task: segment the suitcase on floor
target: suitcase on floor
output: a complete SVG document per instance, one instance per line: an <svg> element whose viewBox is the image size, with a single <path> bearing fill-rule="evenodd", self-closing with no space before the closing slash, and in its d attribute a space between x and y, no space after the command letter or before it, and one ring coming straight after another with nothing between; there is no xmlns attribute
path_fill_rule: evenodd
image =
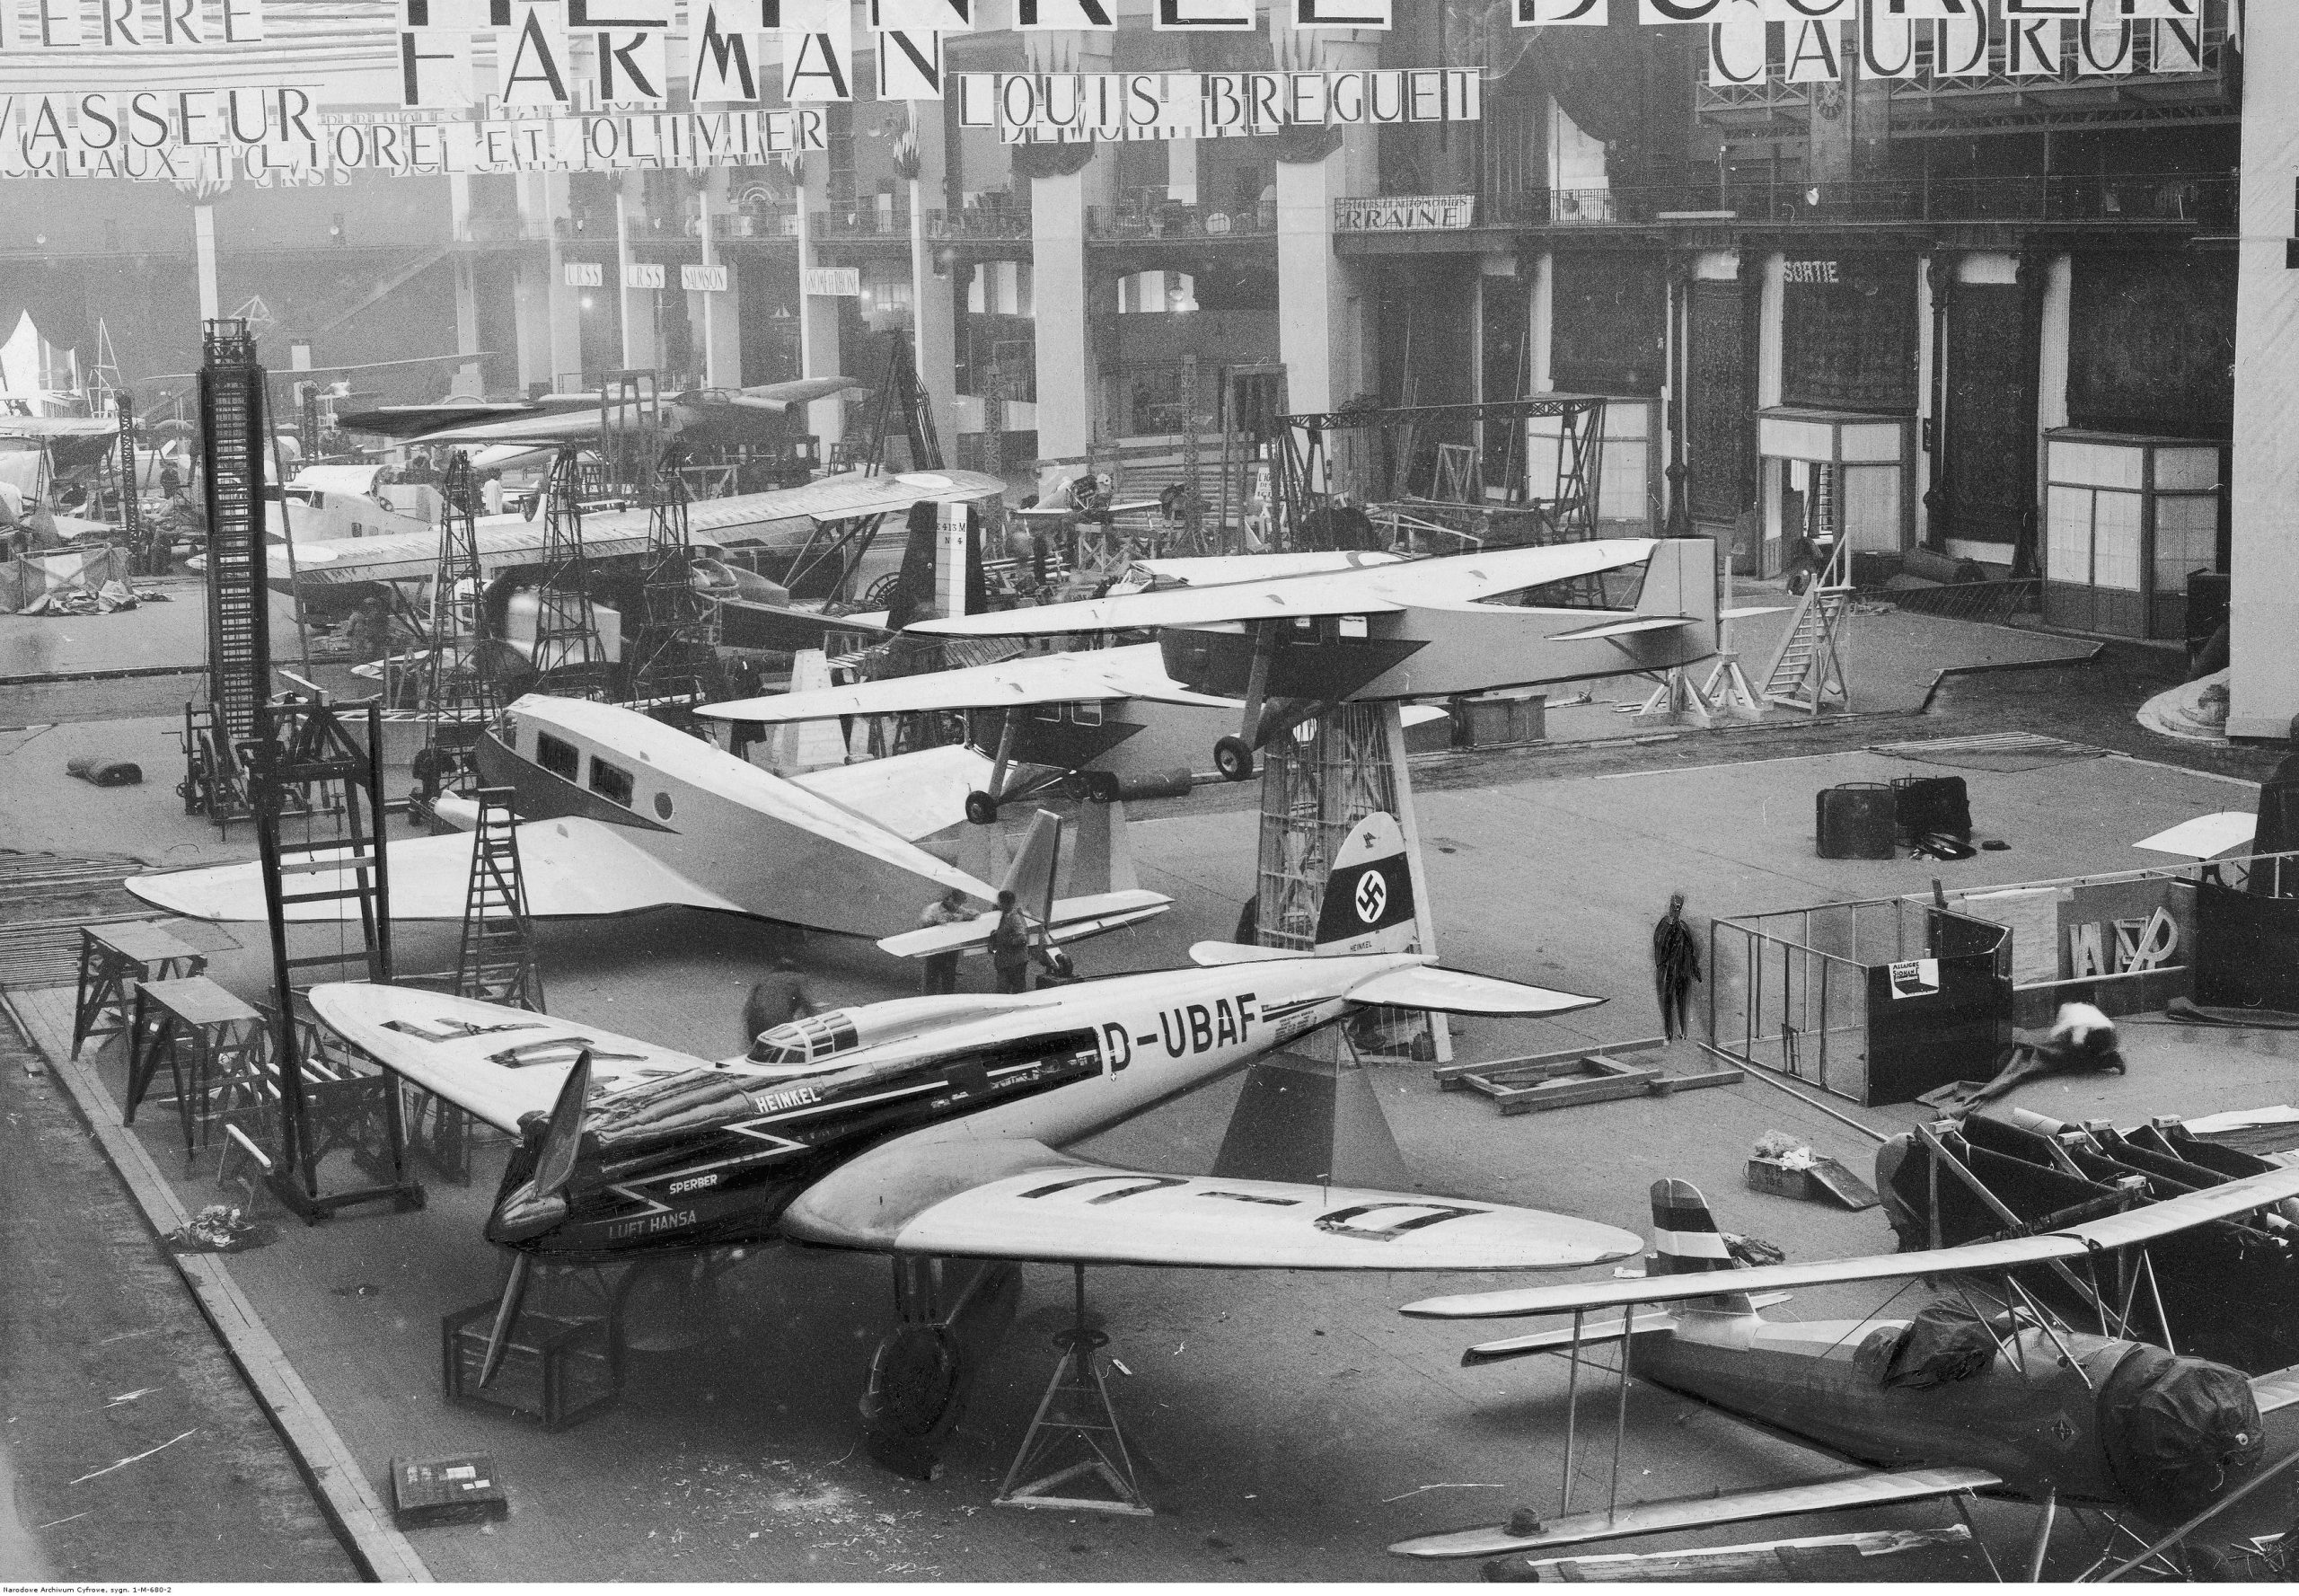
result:
<svg viewBox="0 0 2299 1596"><path fill-rule="evenodd" d="M1895 857L1896 796L1893 787L1879 783L1850 783L1820 790L1816 796L1816 839L1819 858L1884 860Z"/></svg>

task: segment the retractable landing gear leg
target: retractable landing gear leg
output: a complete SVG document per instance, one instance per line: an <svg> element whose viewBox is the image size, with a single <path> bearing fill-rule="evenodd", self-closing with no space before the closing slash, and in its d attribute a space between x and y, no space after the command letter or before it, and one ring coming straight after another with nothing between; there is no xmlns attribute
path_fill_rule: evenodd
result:
<svg viewBox="0 0 2299 1596"><path fill-rule="evenodd" d="M1151 1515L1107 1393L1101 1351L1109 1337L1087 1323L1084 1267L1075 1267L1074 1323L1054 1337L1063 1354L993 1505ZM1083 1496L1061 1494L1065 1489L1097 1481L1109 1496ZM1074 1460L1059 1461L1066 1451Z"/></svg>

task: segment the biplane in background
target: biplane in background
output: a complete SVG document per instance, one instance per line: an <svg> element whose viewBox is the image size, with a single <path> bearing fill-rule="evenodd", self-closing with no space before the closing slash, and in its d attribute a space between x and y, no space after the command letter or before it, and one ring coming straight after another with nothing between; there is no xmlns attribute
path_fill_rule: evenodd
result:
<svg viewBox="0 0 2299 1596"><path fill-rule="evenodd" d="M1189 691L1240 701L1238 729L1215 744L1214 765L1229 780L1252 775L1258 749L1337 702L1447 699L1564 680L1663 672L1704 661L1717 653L1720 619L1715 542L1706 539L1617 539L1546 545L1170 587L1044 607L920 621L910 630L941 637L1017 637L1157 629L1167 675Z"/></svg>
<svg viewBox="0 0 2299 1596"><path fill-rule="evenodd" d="M2288 1260L2290 1228L2260 1212L2299 1195L2299 1169L2282 1168L2127 1212L1975 1245L1818 1263L1745 1266L1735 1258L1698 1188L1677 1179L1652 1186L1655 1251L1645 1277L1431 1299L1407 1305L1408 1317L1456 1319L1572 1314L1572 1326L1469 1348L1465 1366L1547 1353L1571 1358L1564 1487L1555 1513L1528 1508L1506 1523L1403 1540L1390 1550L1416 1559L1489 1556L1838 1509L1978 1495L2034 1503L2040 1509L2023 1572L2040 1578L2059 1508L2098 1512L2109 1529L2089 1574L2117 1565L2169 1568L2162 1555L2208 1522L2215 1540L2291 1528L2289 1495L2259 1489L2299 1460L2299 1424L2268 1422L2299 1402L2299 1367L2252 1378L2224 1365L2149 1344L2164 1321L2146 1247L2199 1228L2239 1227ZM1623 1391L1616 1451L1625 1442L1625 1383L1632 1376L1859 1468L1860 1472L1793 1485L1572 1511L1573 1400L1584 1349L1615 1345ZM1862 1281L1916 1283L1937 1277L1947 1289L1911 1317L1790 1322L1764 1316L1791 1289ZM2020 1271L2049 1267L2084 1295L2101 1333L2078 1331L2020 1284Z"/></svg>

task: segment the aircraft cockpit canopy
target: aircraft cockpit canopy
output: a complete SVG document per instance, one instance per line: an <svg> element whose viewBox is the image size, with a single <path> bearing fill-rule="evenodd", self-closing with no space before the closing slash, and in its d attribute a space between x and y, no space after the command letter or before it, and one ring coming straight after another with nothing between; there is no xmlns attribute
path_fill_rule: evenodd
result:
<svg viewBox="0 0 2299 1596"><path fill-rule="evenodd" d="M834 1010L788 1022L761 1034L749 1052L749 1063L788 1066L821 1063L857 1047L860 1041L852 1016L844 1010Z"/></svg>

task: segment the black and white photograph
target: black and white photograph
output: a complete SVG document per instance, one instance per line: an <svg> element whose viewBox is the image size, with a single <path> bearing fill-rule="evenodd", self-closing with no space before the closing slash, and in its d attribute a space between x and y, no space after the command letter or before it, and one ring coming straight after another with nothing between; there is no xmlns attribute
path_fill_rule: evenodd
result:
<svg viewBox="0 0 2299 1596"><path fill-rule="evenodd" d="M481 1585L2265 1583L2299 1580L2299 0L0 0L0 1591Z"/></svg>

